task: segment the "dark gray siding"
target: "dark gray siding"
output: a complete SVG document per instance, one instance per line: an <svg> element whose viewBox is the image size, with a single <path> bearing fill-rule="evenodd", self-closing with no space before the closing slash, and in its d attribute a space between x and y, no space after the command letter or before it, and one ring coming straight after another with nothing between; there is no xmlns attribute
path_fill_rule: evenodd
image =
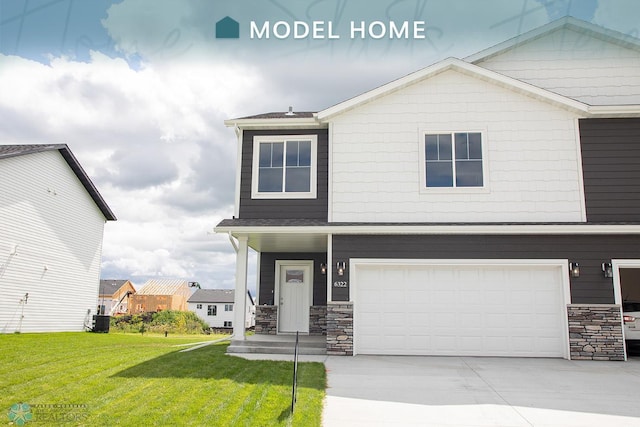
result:
<svg viewBox="0 0 640 427"><path fill-rule="evenodd" d="M278 130L244 131L243 137L239 219L308 219L327 220L328 210L328 133L327 129L315 130L307 130L296 129L292 130ZM263 199L253 200L251 194L253 147L253 138L257 135L302 135L305 134L317 134L317 199L287 199L267 200Z"/></svg>
<svg viewBox="0 0 640 427"><path fill-rule="evenodd" d="M640 236L635 235L571 236L497 236L493 235L461 236L438 235L434 236L341 236L333 235L333 279L337 280L335 265L337 261L344 261L348 263L350 258L444 259L566 259L580 263L581 269L580 277L571 279L572 303L582 303L607 304L614 303L613 283L611 279L604 279L601 272L601 263L612 259L640 259ZM342 301L349 299L348 288L332 288L333 300Z"/></svg>
<svg viewBox="0 0 640 427"><path fill-rule="evenodd" d="M326 263L327 258L325 253L261 253L260 258L260 274L259 299L257 304L262 305L273 305L275 292L275 264L277 260L314 260L314 269L313 276L314 280L313 287L313 305L326 305L327 297L326 275L321 275L320 266L321 263Z"/></svg>
<svg viewBox="0 0 640 427"><path fill-rule="evenodd" d="M611 119L583 119L579 120L582 156L587 222L640 222L640 118L613 118Z"/></svg>

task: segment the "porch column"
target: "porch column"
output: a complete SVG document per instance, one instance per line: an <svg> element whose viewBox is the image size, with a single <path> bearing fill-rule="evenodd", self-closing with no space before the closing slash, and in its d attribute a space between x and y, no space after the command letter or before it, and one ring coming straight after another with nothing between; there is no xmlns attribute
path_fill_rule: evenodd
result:
<svg viewBox="0 0 640 427"><path fill-rule="evenodd" d="M237 236L238 245L236 259L236 278L234 298L234 311L233 332L235 340L245 340L245 324L247 292L247 275L248 253L248 235Z"/></svg>

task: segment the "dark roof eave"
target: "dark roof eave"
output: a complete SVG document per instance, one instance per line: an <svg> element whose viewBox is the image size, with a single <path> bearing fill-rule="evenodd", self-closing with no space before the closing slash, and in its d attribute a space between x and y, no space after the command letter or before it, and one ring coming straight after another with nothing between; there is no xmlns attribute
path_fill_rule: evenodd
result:
<svg viewBox="0 0 640 427"><path fill-rule="evenodd" d="M117 219L115 215L110 208L86 173L69 148L65 143L59 150L60 153L73 171L94 201L104 216L107 221L116 221Z"/></svg>

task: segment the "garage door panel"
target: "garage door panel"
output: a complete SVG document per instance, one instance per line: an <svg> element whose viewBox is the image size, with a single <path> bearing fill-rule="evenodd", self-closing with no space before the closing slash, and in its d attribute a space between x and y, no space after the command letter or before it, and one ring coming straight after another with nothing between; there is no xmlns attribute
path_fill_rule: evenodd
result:
<svg viewBox="0 0 640 427"><path fill-rule="evenodd" d="M354 316L355 352L374 354L473 355L563 357L566 349L562 272L560 266L462 265L356 265L353 284L355 291Z"/></svg>

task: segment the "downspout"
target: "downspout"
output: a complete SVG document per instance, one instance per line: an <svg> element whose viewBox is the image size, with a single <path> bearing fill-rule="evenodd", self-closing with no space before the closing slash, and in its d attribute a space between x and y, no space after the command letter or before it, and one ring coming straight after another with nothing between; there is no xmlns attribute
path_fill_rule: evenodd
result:
<svg viewBox="0 0 640 427"><path fill-rule="evenodd" d="M237 147L236 170L235 195L234 206L234 218L239 218L240 193L242 169L242 146L243 132L241 128L236 123L234 128L237 138Z"/></svg>

